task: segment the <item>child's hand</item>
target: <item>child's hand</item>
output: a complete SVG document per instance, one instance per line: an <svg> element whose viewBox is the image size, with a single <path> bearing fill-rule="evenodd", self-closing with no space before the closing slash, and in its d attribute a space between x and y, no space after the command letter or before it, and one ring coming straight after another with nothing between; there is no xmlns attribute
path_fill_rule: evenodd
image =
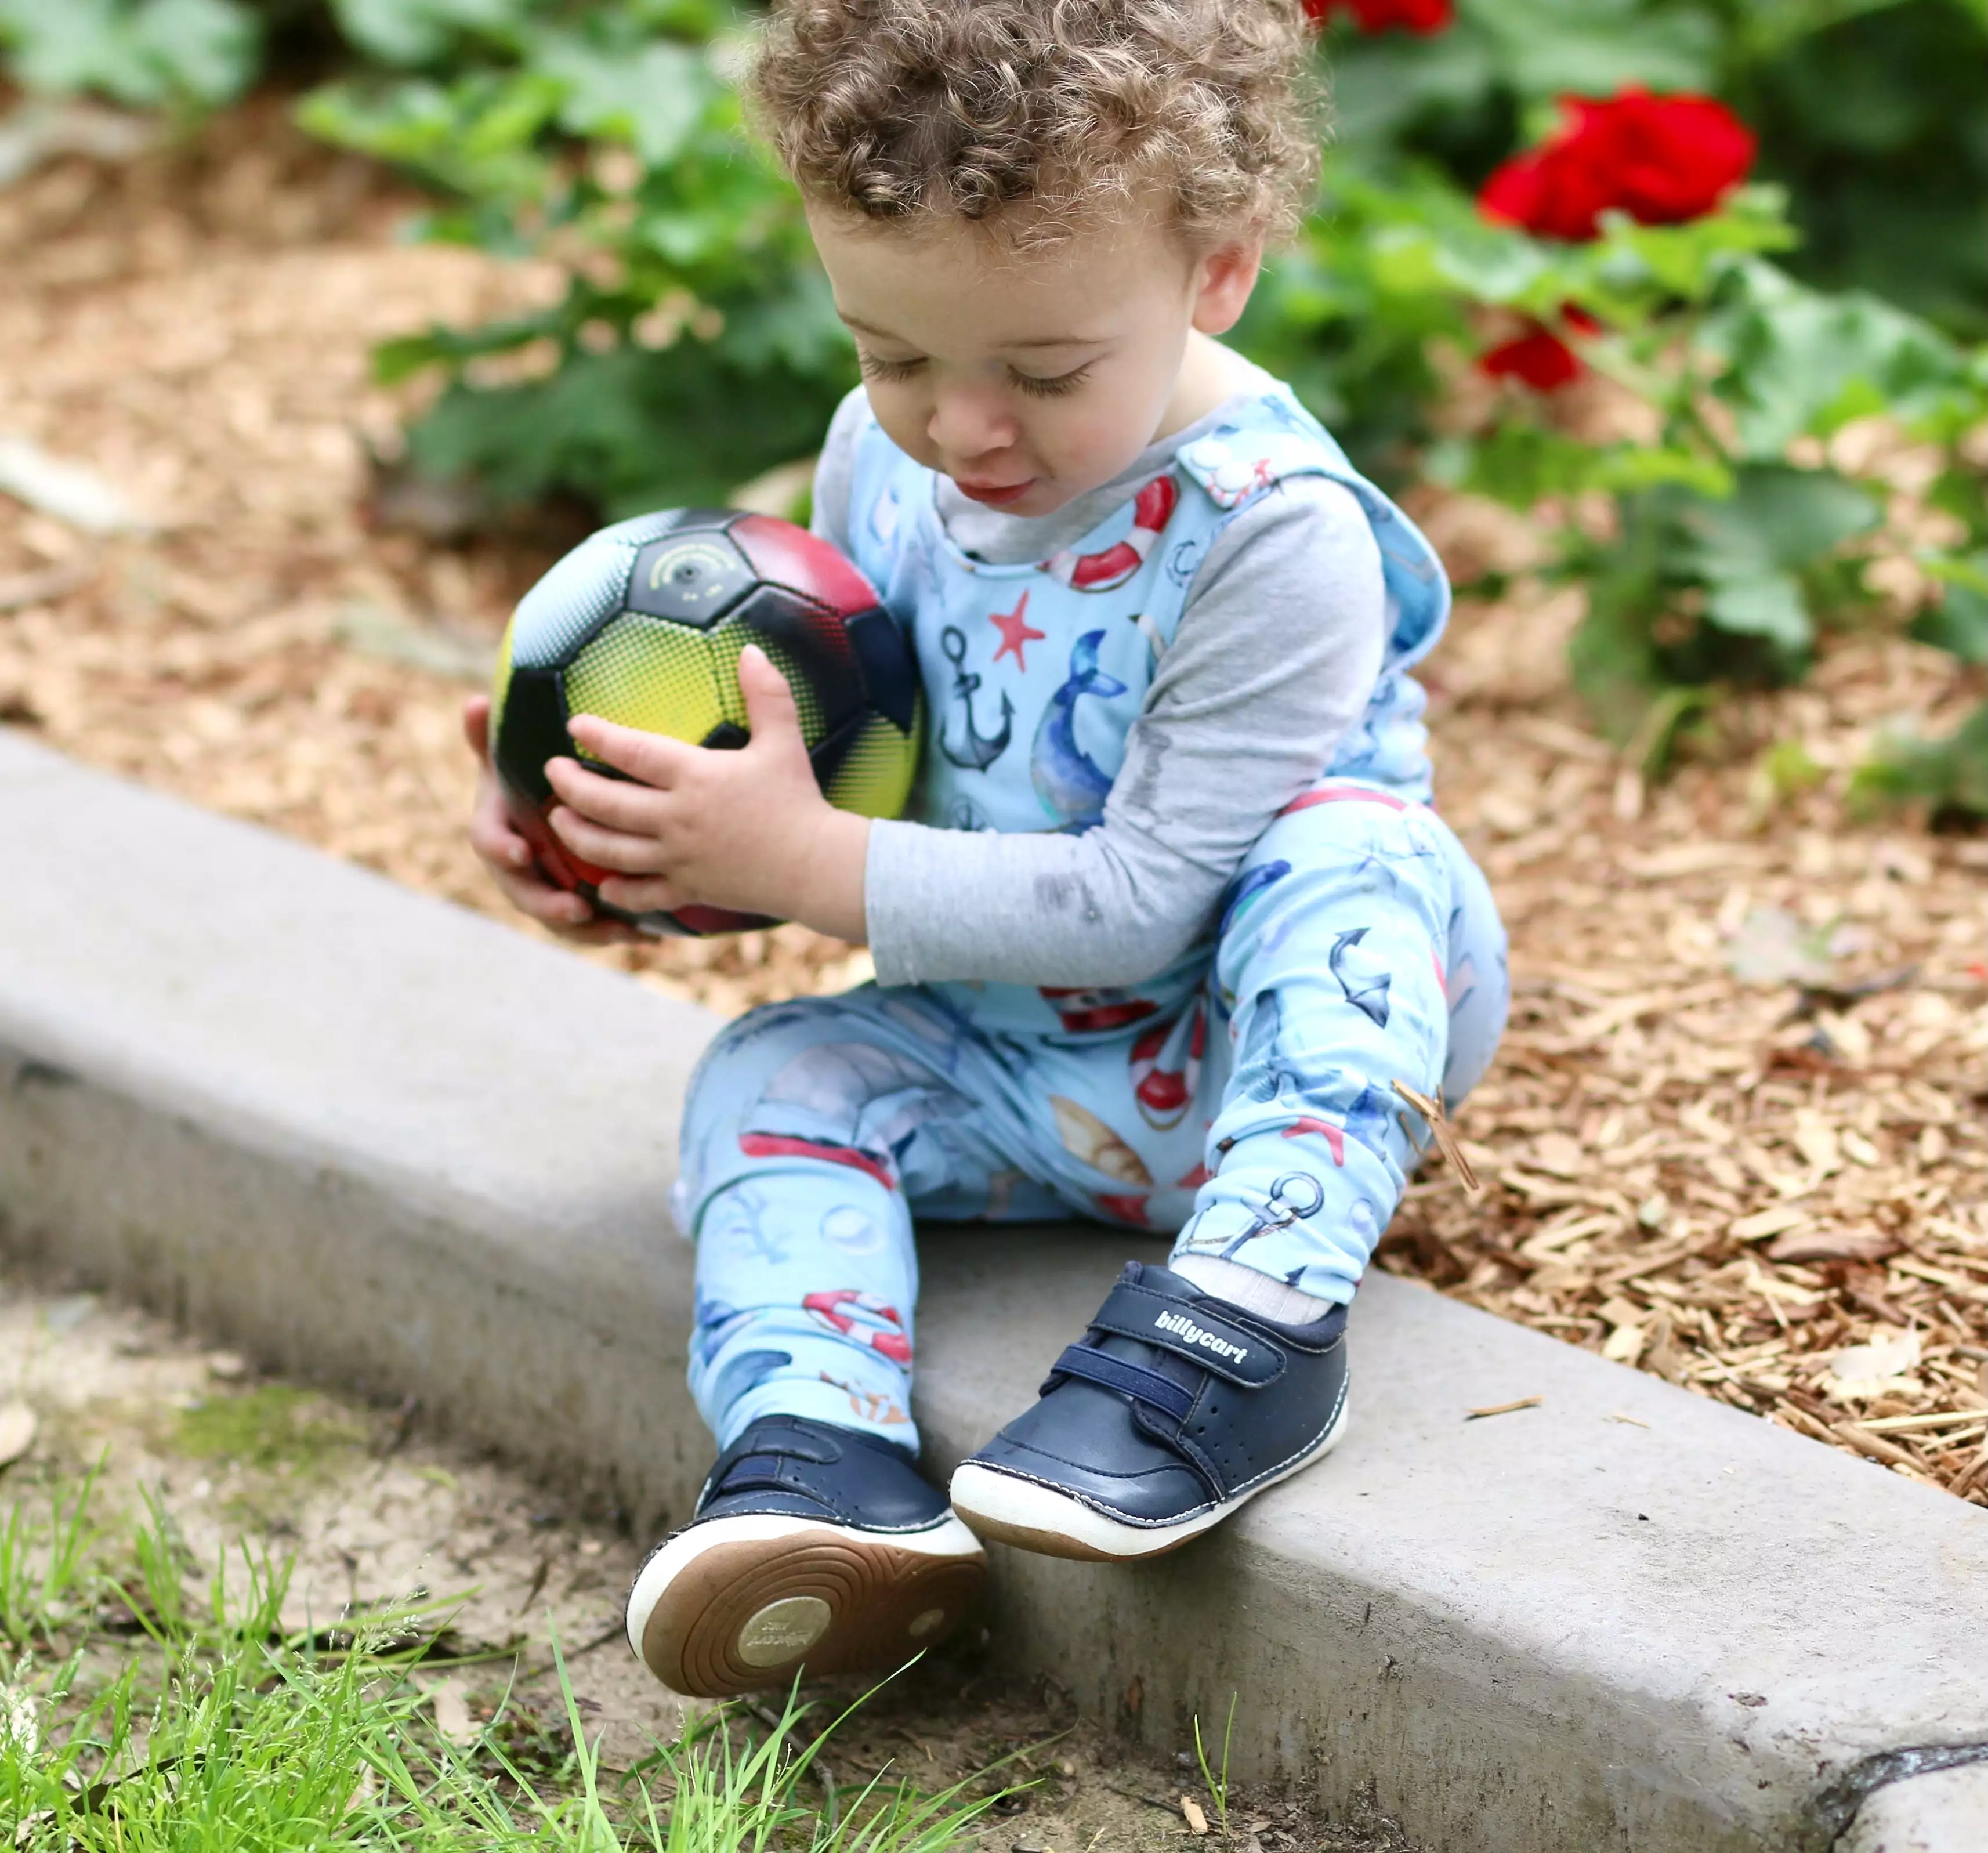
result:
<svg viewBox="0 0 1988 1853"><path fill-rule="evenodd" d="M549 813L552 828L577 857L617 874L600 885L602 899L631 911L669 909L696 903L802 921L822 932L860 943L864 938L864 877L869 820L830 805L816 784L789 685L756 645L742 652L738 671L752 737L742 749L708 749L583 715L572 718L570 732L590 754L641 783L608 779L567 758L549 762L546 772L561 803Z"/></svg>
<svg viewBox="0 0 1988 1853"><path fill-rule="evenodd" d="M640 937L621 922L600 918L584 898L547 883L537 871L530 847L511 824L505 798L490 762L489 751L489 699L478 695L468 700L464 712L465 737L479 761L480 773L468 831L471 844L504 894L519 910L569 939L583 944L618 943Z"/></svg>

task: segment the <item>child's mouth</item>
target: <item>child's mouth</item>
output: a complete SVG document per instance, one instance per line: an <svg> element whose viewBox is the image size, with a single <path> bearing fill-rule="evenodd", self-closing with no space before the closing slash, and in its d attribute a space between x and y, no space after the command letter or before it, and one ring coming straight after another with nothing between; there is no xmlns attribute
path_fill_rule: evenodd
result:
<svg viewBox="0 0 1988 1853"><path fill-rule="evenodd" d="M962 493L973 500L992 506L1002 506L1013 502L1027 492L1036 479L1032 478L1013 485L995 485L978 484L955 478L955 485Z"/></svg>

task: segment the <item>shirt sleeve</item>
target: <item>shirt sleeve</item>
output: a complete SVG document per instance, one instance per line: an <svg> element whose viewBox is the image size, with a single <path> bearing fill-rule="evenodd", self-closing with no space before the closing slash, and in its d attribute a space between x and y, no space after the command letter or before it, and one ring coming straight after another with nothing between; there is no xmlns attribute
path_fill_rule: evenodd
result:
<svg viewBox="0 0 1988 1853"><path fill-rule="evenodd" d="M866 925L879 980L888 984L969 979L1077 986L1132 985L1162 970L1203 933L1220 893L1249 848L1282 808L1321 775L1341 736L1364 712L1384 657L1385 600L1381 556L1364 512L1350 490L1320 476L1293 477L1228 524L1198 574L1173 643L1161 660L1097 828L1085 833L966 833L893 820L872 824L866 867Z"/></svg>
<svg viewBox="0 0 1988 1853"><path fill-rule="evenodd" d="M852 553L849 522L857 442L868 407L864 390L859 385L846 395L833 416L815 468L810 526L813 533L832 543L847 556Z"/></svg>

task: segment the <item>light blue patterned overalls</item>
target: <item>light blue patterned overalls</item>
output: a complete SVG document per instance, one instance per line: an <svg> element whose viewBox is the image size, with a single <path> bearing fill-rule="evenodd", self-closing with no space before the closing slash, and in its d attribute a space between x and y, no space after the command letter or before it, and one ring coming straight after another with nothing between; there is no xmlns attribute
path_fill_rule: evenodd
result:
<svg viewBox="0 0 1988 1853"><path fill-rule="evenodd" d="M857 991L759 1009L718 1036L692 1085L676 1212L700 1249L691 1385L722 1447L759 1415L785 1412L867 1428L908 1445L917 1276L911 1219L1086 1216L1178 1235L1175 1250L1226 1256L1335 1302L1349 1299L1428 1134L1391 1084L1459 1100L1489 1063L1506 1007L1504 936L1482 876L1431 809L1422 689L1405 672L1437 641L1449 607L1446 580L1428 543L1281 387L1195 441L1076 546L1040 565L989 566L958 551L938 516L935 480L870 423L857 442L849 522L857 562L914 638L928 696L928 736L915 817L953 829L1082 830L1096 825L1159 658L1173 641L1197 568L1232 514L1290 475L1319 473L1347 486L1365 509L1384 556L1391 635L1369 707L1317 783L1276 818L1236 872L1207 940L1136 988L1079 991L969 982Z"/></svg>

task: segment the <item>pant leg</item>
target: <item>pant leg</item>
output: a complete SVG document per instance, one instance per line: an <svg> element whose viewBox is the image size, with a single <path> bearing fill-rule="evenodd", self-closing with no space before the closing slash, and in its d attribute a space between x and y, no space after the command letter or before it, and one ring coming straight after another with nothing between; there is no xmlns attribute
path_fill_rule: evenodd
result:
<svg viewBox="0 0 1988 1853"><path fill-rule="evenodd" d="M1379 788L1335 781L1320 785L1286 810L1250 852L1232 887L1220 928L1213 981L1217 1005L1229 1012L1229 1066L1209 1139L1209 1171L1174 1252L1219 1255L1272 1275L1308 1293L1341 1303L1349 1300L1419 1158L1427 1129L1394 1091L1393 1082L1459 1101L1486 1067L1503 1026L1506 1000L1504 936L1486 884L1453 835L1429 810Z"/></svg>
<svg viewBox="0 0 1988 1853"><path fill-rule="evenodd" d="M1003 1127L1025 1092L1003 1069L999 1053L921 992L868 986L840 998L798 1000L755 1011L720 1033L693 1078L684 1123L682 1172L673 1203L678 1226L697 1245L695 1323L688 1377L699 1408L723 1447L760 1415L789 1412L860 1428L915 1449L910 1408L918 1276L911 1215L1044 1214L1053 1200L1005 1163Z"/></svg>

